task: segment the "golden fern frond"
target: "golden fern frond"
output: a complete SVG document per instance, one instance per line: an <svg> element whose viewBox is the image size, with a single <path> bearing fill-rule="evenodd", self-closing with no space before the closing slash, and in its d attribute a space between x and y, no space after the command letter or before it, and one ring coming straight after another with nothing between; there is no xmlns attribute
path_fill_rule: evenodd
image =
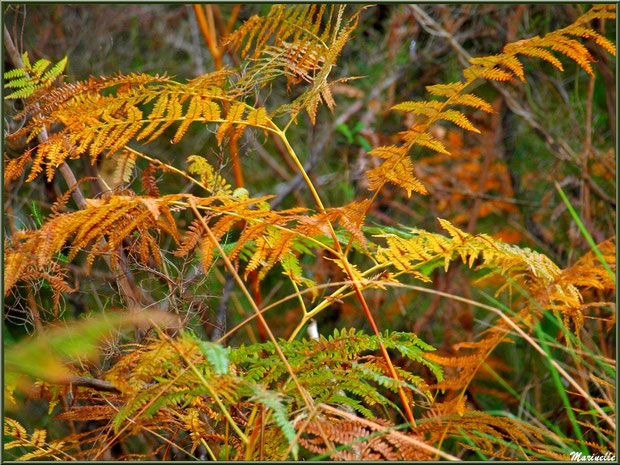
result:
<svg viewBox="0 0 620 465"><path fill-rule="evenodd" d="M307 221L311 217L299 215L308 209L298 207L280 211L273 211L265 201L271 197L250 198L244 188L230 192L227 185L228 191L206 198L194 198L199 207L205 210L206 214L203 218L219 243L234 228L240 226L241 231L236 242L223 245L229 260L238 262L240 257L246 260L248 253L242 251L253 250L245 269L245 276L260 268L258 276L259 282L277 264L286 259L290 270L292 253L299 244L300 250L307 250L301 243L310 236L322 235L327 236L330 232L324 228L324 217L322 221L322 229L317 226L320 221ZM186 256L199 245L201 261L204 272L208 273L217 249L212 240L206 233L200 219L196 219L189 226L186 234L174 254L179 257ZM213 185L213 181L222 179L207 168L211 166L201 157L193 156L191 162L200 166L193 168L193 172L203 172L205 185ZM338 210L337 214L331 213L334 218L346 215ZM302 277L295 275L295 279Z"/></svg>
<svg viewBox="0 0 620 465"><path fill-rule="evenodd" d="M240 221L236 216L223 216L210 228L218 243L222 238L222 237L230 231L234 225ZM216 248L210 237L206 236L202 239L201 248L201 262L203 270L206 276L209 272L209 268Z"/></svg>
<svg viewBox="0 0 620 465"><path fill-rule="evenodd" d="M34 450L21 455L17 460L30 460L39 458L53 458L57 460L65 459L63 451L65 441L60 440L50 441L47 440L47 431L43 429L35 428L32 434L28 434L26 429L17 421L7 417L5 418L4 431L5 436L15 439L4 444L4 450L9 450L17 447L21 447Z"/></svg>
<svg viewBox="0 0 620 465"><path fill-rule="evenodd" d="M199 176L202 185L206 187L213 195L231 196L233 192L231 186L227 183L226 179L216 172L215 168L203 157L196 155L192 155L187 158L188 166L188 172Z"/></svg>
<svg viewBox="0 0 620 465"><path fill-rule="evenodd" d="M273 5L267 15L252 17L225 40L236 51L245 43L241 53L242 58L249 57L251 64L238 84L242 88L253 86L263 86L278 76L285 75L289 86L303 81L311 83L329 51L330 37L334 34L332 22L336 10L344 10L343 6L329 5L329 14L326 21L326 5L299 5L293 6Z"/></svg>
<svg viewBox="0 0 620 465"><path fill-rule="evenodd" d="M600 261L594 251L589 251L573 265L562 272L562 280L580 288L589 289L596 289L608 291L615 291L616 285L614 277L609 274ZM616 240L615 236L608 239L597 246L603 258L609 266L614 274L616 271Z"/></svg>
<svg viewBox="0 0 620 465"><path fill-rule="evenodd" d="M59 214L51 218L38 230L30 233L22 243L18 238L7 251L8 274L5 274L6 292L19 280L23 278L29 264L41 272L56 261L55 257L69 242L71 250L68 254L68 260L72 260L79 252L94 244L90 252L93 256L111 252L113 262L115 261L117 248L124 239L129 237L134 231L140 231L144 236L149 228L163 231L177 240L178 235L175 223L170 223L167 215L162 216L161 211L167 207L169 201L176 200L177 196L170 196L157 199L150 197L138 197L113 195L103 199L87 199L87 208L75 212ZM99 247L102 239L108 240L108 245L104 248ZM19 263L21 259L26 265Z"/></svg>
<svg viewBox="0 0 620 465"><path fill-rule="evenodd" d="M331 91L331 86L335 83L329 83L328 78L342 50L349 39L350 36L357 26L359 18L359 11L348 20L346 25L342 26L342 16L344 12L344 7L340 6L336 13L336 22L332 29L332 37L328 45L328 51L321 63L321 68L316 74L312 84L311 88L306 91L291 104L283 106L282 109L292 110L295 116L302 108L306 110L312 123L315 124L318 105L322 102L326 104L332 112L335 104Z"/></svg>
<svg viewBox="0 0 620 465"><path fill-rule="evenodd" d="M512 79L513 75L525 82L523 66L517 57L518 54L541 58L551 63L560 70L564 70L561 63L550 53L549 49L558 52L572 60L589 74L594 75L590 64L595 61L585 46L570 36L592 39L609 53L615 55L615 46L608 40L592 29L582 26L594 19L615 18L615 9L609 5L598 5L593 7L569 26L549 33L542 38L537 36L506 45L501 54L490 57L470 59L472 66L464 70L464 76L468 80L479 75L488 79L494 79L491 73L499 72L500 80L503 80L504 73L508 73L508 79Z"/></svg>
<svg viewBox="0 0 620 465"><path fill-rule="evenodd" d="M309 36L312 40L324 41L332 24L327 23L322 34L319 34L326 5L321 5L317 11L317 5L297 5L289 7L282 5L274 5L266 15L260 16L254 15L226 39L226 43L230 44L233 49L237 50L245 41L245 46L241 53L242 58L249 54L255 58L259 57L268 41L273 37L273 45L278 46L291 38L296 42L304 40ZM331 10L333 16L333 6Z"/></svg>
<svg viewBox="0 0 620 465"><path fill-rule="evenodd" d="M113 181L114 185L121 185L122 183L126 183L130 180L137 157L136 153L126 150L122 150L117 159L117 163L114 172L113 177Z"/></svg>
<svg viewBox="0 0 620 465"><path fill-rule="evenodd" d="M199 219L194 219L189 226L181 242L179 247L175 250L174 255L178 257L183 257L189 254L199 243L201 238L204 233L202 225Z"/></svg>
<svg viewBox="0 0 620 465"><path fill-rule="evenodd" d="M373 149L369 153L370 155L385 159L383 163L377 167L366 171L370 189L377 189L387 182L391 183L406 190L409 198L413 190L424 195L428 193L425 188L417 178L413 175L413 164L410 158L407 157L407 149L403 147L391 146L384 146Z"/></svg>
<svg viewBox="0 0 620 465"><path fill-rule="evenodd" d="M4 253L5 258L4 261L4 295L6 296L18 281L24 279L33 278L32 273L28 276L26 273L29 267L29 256L25 253L18 251L13 251L5 246Z"/></svg>
<svg viewBox="0 0 620 465"><path fill-rule="evenodd" d="M452 260L458 256L471 268L478 259L482 262L478 267L491 269L493 274L498 273L505 276L517 283L523 284L546 303L560 302L571 307L578 307L583 298L574 285L562 282L561 278L562 274L561 269L546 256L527 248L523 249L494 239L485 234L471 235L457 228L446 220L439 219L440 224L449 233L450 238L420 230L412 230L412 238L403 238L392 234L384 236L389 247L378 249L378 261L382 263L391 263L399 270L405 272L412 270L421 263L442 259L447 270ZM511 285L510 281L497 292Z"/></svg>
<svg viewBox="0 0 620 465"><path fill-rule="evenodd" d="M479 78L494 81L510 81L516 77L521 81L525 81L524 67L517 55L541 58L563 71L562 63L550 52L554 51L569 58L591 75L593 74L591 64L594 60L587 48L571 36L585 38L593 40L607 51L615 55L615 46L603 36L584 25L592 19L615 18L615 10L608 5L594 7L568 27L547 34L542 38L537 36L506 45L500 54L470 59L471 65L463 71L464 81L430 86L426 88L430 94L445 99L410 102L403 102L392 107L393 110L404 111L417 117L414 124L401 134L403 146L380 147L386 160L378 167L368 170L369 188L376 190L388 182L403 187L409 196L419 183L413 174L413 168L406 154L416 145L426 147L438 153L448 153L444 146L433 138L429 131L430 127L438 121L446 121L468 131L480 133L465 114L450 107L460 105L492 113L492 108L485 100L465 91Z"/></svg>
<svg viewBox="0 0 620 465"><path fill-rule="evenodd" d="M336 221L343 227L358 241L360 245L365 246L367 241L359 225L363 224L370 202L369 198L364 200L352 202L340 208L332 208L328 210L328 214L332 222Z"/></svg>
<svg viewBox="0 0 620 465"><path fill-rule="evenodd" d="M243 117L246 109L244 103L235 103L226 115L226 121L222 124L220 126L217 133L217 138L218 144L221 144L225 136L229 136L231 141L235 141L241 138L245 129L245 125L234 125L234 121L243 121ZM264 125L267 119L265 114L261 121ZM254 117L254 120L258 122L258 118Z"/></svg>
<svg viewBox="0 0 620 465"><path fill-rule="evenodd" d="M49 136L49 140L38 145L32 157L33 163L28 181L33 180L44 168L48 179L53 177L55 169L67 159L75 159L87 153L93 163L102 155L110 156L121 150L133 140L148 143L156 139L176 123L180 123L170 143L179 143L193 122L221 124L218 134L218 142L222 142L223 137L239 138L247 125L271 131L270 122L265 110L255 109L235 99L241 96L235 91L228 91L223 80L230 72L218 72L184 83L179 83L160 76L134 75L95 79L69 87L72 92L62 89L47 96L40 107L32 108L33 116L29 122L11 137L18 137L26 135L30 141L44 128L51 130L53 125L60 125L61 129ZM11 178L16 176L15 170L22 167L29 160L24 159L11 164ZM223 103L234 103L226 118L222 116Z"/></svg>
<svg viewBox="0 0 620 465"><path fill-rule="evenodd" d="M263 87L278 76L286 76L288 86L304 82L310 84L310 88L301 94L294 102L280 107L273 113L291 112L294 118L303 108L307 111L313 124L315 123L317 108L322 101L332 110L335 103L327 79L343 47L357 24L357 13L347 20L343 20L345 5L298 5L294 6L274 5L266 16L254 16L227 38L227 42L236 50L245 44L241 51L242 57L249 57L251 64L237 84L242 92L253 86Z"/></svg>

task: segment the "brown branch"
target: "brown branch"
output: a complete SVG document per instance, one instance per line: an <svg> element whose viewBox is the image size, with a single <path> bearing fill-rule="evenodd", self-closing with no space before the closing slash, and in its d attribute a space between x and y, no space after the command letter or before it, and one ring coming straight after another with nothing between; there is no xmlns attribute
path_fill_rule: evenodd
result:
<svg viewBox="0 0 620 465"><path fill-rule="evenodd" d="M214 35L210 29L204 12L201 4L195 4L193 7L198 24L206 44L212 54L215 64L216 70L220 70L222 66L221 54L216 42Z"/></svg>
<svg viewBox="0 0 620 465"><path fill-rule="evenodd" d="M15 46L13 41L7 28L4 25L4 38L7 54L15 68L23 68L24 64L20 54ZM65 161L59 169L69 188L70 188L77 184L76 178L72 171ZM71 195L80 209L84 209L86 206L85 198L79 187L76 187ZM44 127L37 137L40 143L44 143L48 141L48 134L46 128ZM38 109L38 104L34 106Z"/></svg>
<svg viewBox="0 0 620 465"><path fill-rule="evenodd" d="M85 387L93 389L100 391L118 393L122 392L109 382L95 378L91 378L80 376L75 376L70 379L68 384L79 387Z"/></svg>
<svg viewBox="0 0 620 465"><path fill-rule="evenodd" d="M69 188L75 187L71 195L79 209L85 209L87 205L84 195L78 185L78 182L73 172L67 163L65 161L60 165L59 170ZM141 301L139 296L145 297L140 291L138 297L126 274L119 273L118 278L119 284L126 300L131 307L136 306ZM20 54L15 46L8 30L5 25L4 30L4 37L7 54L15 68L23 68L24 64ZM44 127L37 137L41 144L46 143L49 138L46 128ZM108 267L112 268L108 257L104 257ZM122 262L125 269L127 267L123 256ZM39 108L37 103L34 108Z"/></svg>
<svg viewBox="0 0 620 465"><path fill-rule="evenodd" d="M490 84L504 97L506 104L511 111L522 118L530 127L544 142L548 147L551 153L562 161L575 162L578 157L565 140L556 140L551 133L535 120L533 114L519 103L519 99L513 93L497 82L491 80ZM469 66L469 59L473 57L459 44L455 37L444 29L417 5L410 5L416 17L422 26L429 34L446 39L457 53L458 59L463 66ZM597 183L583 170L579 169L579 176L583 178L600 198L614 208L616 204L614 199L607 195ZM595 47L591 50L598 56L606 57Z"/></svg>

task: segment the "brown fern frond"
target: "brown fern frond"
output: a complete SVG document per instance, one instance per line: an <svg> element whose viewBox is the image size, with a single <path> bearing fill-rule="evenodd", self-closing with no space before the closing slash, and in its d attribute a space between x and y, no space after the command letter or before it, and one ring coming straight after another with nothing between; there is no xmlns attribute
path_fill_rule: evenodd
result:
<svg viewBox="0 0 620 465"><path fill-rule="evenodd" d="M305 448L318 454L330 453L330 457L337 460L430 460L433 456L428 452L416 447L410 443L405 441L399 436L390 433L390 429L393 425L383 420L375 420L376 429L372 428L367 424L351 420L346 420L327 417L314 420L308 423L300 440L300 444ZM343 449L333 453L325 443L326 439L341 447ZM410 433L406 435L418 440L422 439L420 435Z"/></svg>
<svg viewBox="0 0 620 465"><path fill-rule="evenodd" d="M91 405L87 406L75 406L68 410L54 417L55 420L91 421L104 420L108 420L114 416L117 411L113 406L107 405Z"/></svg>
<svg viewBox="0 0 620 465"><path fill-rule="evenodd" d="M69 242L71 249L67 256L70 261L80 252L92 244L96 247L90 251L96 255L112 251L112 258L116 257L116 248L136 230L144 233L149 229L164 231L176 240L178 235L174 221L170 222L169 214L162 214L170 201L177 200L176 196L162 197L156 200L151 197L137 197L113 195L105 199L89 199L84 210L56 215L48 220L39 231L31 232L23 243L18 238L7 252L7 260L9 273L5 274L6 292L18 281L24 278L29 265L43 273L48 266L56 262L54 256ZM101 240L108 240L108 246L103 249L97 246ZM55 286L59 289L68 290L54 277ZM46 277L52 277L47 273Z"/></svg>
<svg viewBox="0 0 620 465"><path fill-rule="evenodd" d="M447 410L441 407L425 421L423 421L413 430L417 433L424 435L425 439L431 443L438 441L443 437L449 437L459 440L462 446L469 449L478 450L489 456L495 456L510 459L509 450L506 446L507 442L518 446L517 450L530 450L543 439L542 433L536 428L520 420L502 416L495 416L482 412L468 410L461 413L450 413L451 407Z"/></svg>
<svg viewBox="0 0 620 465"><path fill-rule="evenodd" d="M333 38L338 32L339 20L333 25L334 18L340 18L345 7L331 5L327 16L326 5L300 5L294 6L274 5L267 15L252 17L225 40L235 51L245 44L241 52L242 57L250 57L252 63L238 84L242 88L258 85L263 86L278 76L286 75L288 86L302 82L313 83L327 57Z"/></svg>
<svg viewBox="0 0 620 465"><path fill-rule="evenodd" d="M161 194L157 185L156 180L154 174L157 170L159 166L151 162L147 168L142 171L141 176L141 180L142 186L146 193L151 196L160 198Z"/></svg>

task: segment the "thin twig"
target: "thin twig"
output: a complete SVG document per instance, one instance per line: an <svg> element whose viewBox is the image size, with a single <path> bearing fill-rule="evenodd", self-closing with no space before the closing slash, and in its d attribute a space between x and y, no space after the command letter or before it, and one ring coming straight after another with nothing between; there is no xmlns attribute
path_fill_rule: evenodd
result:
<svg viewBox="0 0 620 465"><path fill-rule="evenodd" d="M380 432L384 431L388 434L421 449L452 461L461 461L457 457L433 447L422 441L394 430L387 429L383 426L366 419L335 408L326 404L320 403L317 407L324 411L329 412L362 424L370 428L375 431Z"/></svg>

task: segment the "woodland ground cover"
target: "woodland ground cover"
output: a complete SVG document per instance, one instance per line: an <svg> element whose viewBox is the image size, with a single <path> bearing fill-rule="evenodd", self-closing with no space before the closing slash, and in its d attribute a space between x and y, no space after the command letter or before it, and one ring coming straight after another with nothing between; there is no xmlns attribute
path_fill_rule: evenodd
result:
<svg viewBox="0 0 620 465"><path fill-rule="evenodd" d="M126 5L12 5L4 6L4 334L5 459L316 460L568 459L575 450L585 456L615 454L615 7L602 5Z"/></svg>

